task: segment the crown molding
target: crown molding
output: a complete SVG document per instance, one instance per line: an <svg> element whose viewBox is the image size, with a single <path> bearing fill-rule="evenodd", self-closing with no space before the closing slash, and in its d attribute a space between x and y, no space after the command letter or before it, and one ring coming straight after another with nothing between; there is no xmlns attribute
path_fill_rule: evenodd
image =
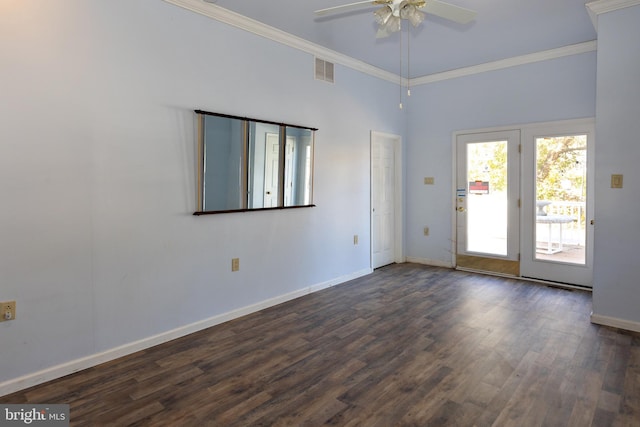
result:
<svg viewBox="0 0 640 427"><path fill-rule="evenodd" d="M640 0L596 0L585 5L591 18L593 24L597 32L598 29L598 16L601 14L606 13L633 6L640 5Z"/></svg>
<svg viewBox="0 0 640 427"><path fill-rule="evenodd" d="M596 41L591 41L549 50L492 62L414 78L409 80L396 74L378 68L366 63L303 39L296 36L216 5L202 0L162 0L164 1L246 31L332 62L392 83L397 84L416 86L491 71L593 51L597 48ZM619 4L640 3L640 0L600 0L593 3L614 3Z"/></svg>
<svg viewBox="0 0 640 427"><path fill-rule="evenodd" d="M399 84L400 78L397 74L389 72L353 58L316 44L232 11L202 0L163 0L166 2L205 16L246 31L318 57L331 62L345 66L380 79Z"/></svg>
<svg viewBox="0 0 640 427"><path fill-rule="evenodd" d="M410 84L414 86L427 84L439 81L452 79L492 71L538 62L574 55L580 54L597 50L597 42L595 40L534 53L491 62L453 70L411 79Z"/></svg>

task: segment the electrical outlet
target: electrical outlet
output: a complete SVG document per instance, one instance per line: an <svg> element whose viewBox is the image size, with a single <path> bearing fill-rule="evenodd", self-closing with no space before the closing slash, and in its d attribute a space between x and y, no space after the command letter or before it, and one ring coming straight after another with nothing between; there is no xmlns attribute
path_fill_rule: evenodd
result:
<svg viewBox="0 0 640 427"><path fill-rule="evenodd" d="M358 245L359 241L359 239L358 235L354 235L353 239L353 243L354 245Z"/></svg>
<svg viewBox="0 0 640 427"><path fill-rule="evenodd" d="M429 227L424 227L423 232L424 236L428 236L429 234Z"/></svg>
<svg viewBox="0 0 640 427"><path fill-rule="evenodd" d="M14 320L16 316L16 301L9 301L5 302L0 302L0 322Z"/></svg>
<svg viewBox="0 0 640 427"><path fill-rule="evenodd" d="M231 268L232 272L236 272L240 270L239 258L234 258L232 259Z"/></svg>

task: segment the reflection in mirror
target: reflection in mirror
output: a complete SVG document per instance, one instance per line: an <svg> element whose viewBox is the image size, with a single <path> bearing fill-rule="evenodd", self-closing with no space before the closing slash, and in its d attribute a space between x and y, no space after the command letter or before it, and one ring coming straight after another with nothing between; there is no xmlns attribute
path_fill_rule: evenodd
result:
<svg viewBox="0 0 640 427"><path fill-rule="evenodd" d="M208 211L236 210L243 208L242 182L242 171L243 167L245 124L244 120L215 116L205 116L203 128L204 141L203 152L202 209Z"/></svg>
<svg viewBox="0 0 640 427"><path fill-rule="evenodd" d="M286 131L284 177L285 177L284 188L284 206L310 205L311 201L312 154L313 132L308 129L287 127Z"/></svg>
<svg viewBox="0 0 640 427"><path fill-rule="evenodd" d="M251 122L249 129L249 177L248 208L251 209L277 207L278 205L279 196L280 130L280 126L272 124L256 122Z"/></svg>
<svg viewBox="0 0 640 427"><path fill-rule="evenodd" d="M200 162L198 180L198 215L210 213L233 212L249 210L313 206L313 148L315 129L211 113L197 110L200 129Z"/></svg>

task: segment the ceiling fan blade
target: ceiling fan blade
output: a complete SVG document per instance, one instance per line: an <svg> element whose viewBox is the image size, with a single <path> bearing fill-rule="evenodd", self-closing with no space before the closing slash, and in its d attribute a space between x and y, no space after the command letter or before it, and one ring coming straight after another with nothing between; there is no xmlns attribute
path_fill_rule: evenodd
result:
<svg viewBox="0 0 640 427"><path fill-rule="evenodd" d="M334 13L341 13L346 12L364 7L371 6L378 4L375 0L370 0L366 1L362 1L343 5L317 10L313 13L318 16L323 16Z"/></svg>
<svg viewBox="0 0 640 427"><path fill-rule="evenodd" d="M420 9L428 14L437 16L462 24L468 23L475 19L477 12L472 10L457 6L437 0L427 0L425 6Z"/></svg>

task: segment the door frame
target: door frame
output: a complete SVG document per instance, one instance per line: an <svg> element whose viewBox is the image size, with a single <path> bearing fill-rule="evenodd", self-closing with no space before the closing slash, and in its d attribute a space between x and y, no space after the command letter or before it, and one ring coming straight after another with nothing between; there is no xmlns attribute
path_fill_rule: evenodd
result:
<svg viewBox="0 0 640 427"><path fill-rule="evenodd" d="M455 148L456 154L456 217L455 254L457 258L457 264L462 259L469 265L465 268L477 268L482 265L491 272L514 276L519 275L520 231L520 211L519 207L520 189L520 159L519 146L521 138L521 133L519 129L507 129L501 131L485 132L461 133L457 135ZM506 141L508 149L507 165L508 195L506 208L507 220L507 253L503 255L463 250L459 249L466 243L467 225L458 224L461 216L468 218L466 213L471 195L467 191L468 172L465 164L464 171L459 170L459 160L463 157L468 160L466 152L469 143L483 143L497 141ZM461 187L460 178L464 178L464 191ZM464 145L465 153L461 153L460 148Z"/></svg>
<svg viewBox="0 0 640 427"><path fill-rule="evenodd" d="M457 213L456 209L457 205L456 193L457 187L457 142L458 136L466 134L499 132L513 130L519 130L521 139L520 143L521 145L525 135L530 134L532 131L546 133L545 129L555 129L560 128L564 129L573 127L578 129L582 126L584 129L593 130L595 126L595 117L587 117L583 118L543 122L536 122L525 124L518 124L510 126L504 126L456 131L452 133L452 170L451 177L452 181L451 190L451 265L457 269L457 258L456 254L457 242ZM586 287L554 282L549 282L548 280L517 276L522 279L554 284L562 287L584 289ZM592 161L589 160L591 169L587 171L591 174L592 183L590 191L592 195L591 199L594 207L596 203L593 196L595 184L594 176L595 172ZM593 137L591 146L592 150L589 158L594 159L595 143L595 132L591 133ZM523 215L524 209L520 208L520 219L521 225L524 220ZM591 251L592 255L594 252L594 240L592 236ZM520 198L524 197L524 192L522 188L520 190ZM520 245L522 246L525 239L521 239ZM522 187L522 178L519 183ZM522 174L522 163L520 170ZM494 275L501 275L498 272Z"/></svg>
<svg viewBox="0 0 640 427"><path fill-rule="evenodd" d="M373 195L372 146L375 138L393 139L394 143L394 171L395 171L394 184L394 262L399 263L405 262L404 239L404 191L403 146L402 137L398 135L371 130L370 134L369 155L370 180L369 219L370 232L369 247L370 268L373 270L373 211L372 201Z"/></svg>

